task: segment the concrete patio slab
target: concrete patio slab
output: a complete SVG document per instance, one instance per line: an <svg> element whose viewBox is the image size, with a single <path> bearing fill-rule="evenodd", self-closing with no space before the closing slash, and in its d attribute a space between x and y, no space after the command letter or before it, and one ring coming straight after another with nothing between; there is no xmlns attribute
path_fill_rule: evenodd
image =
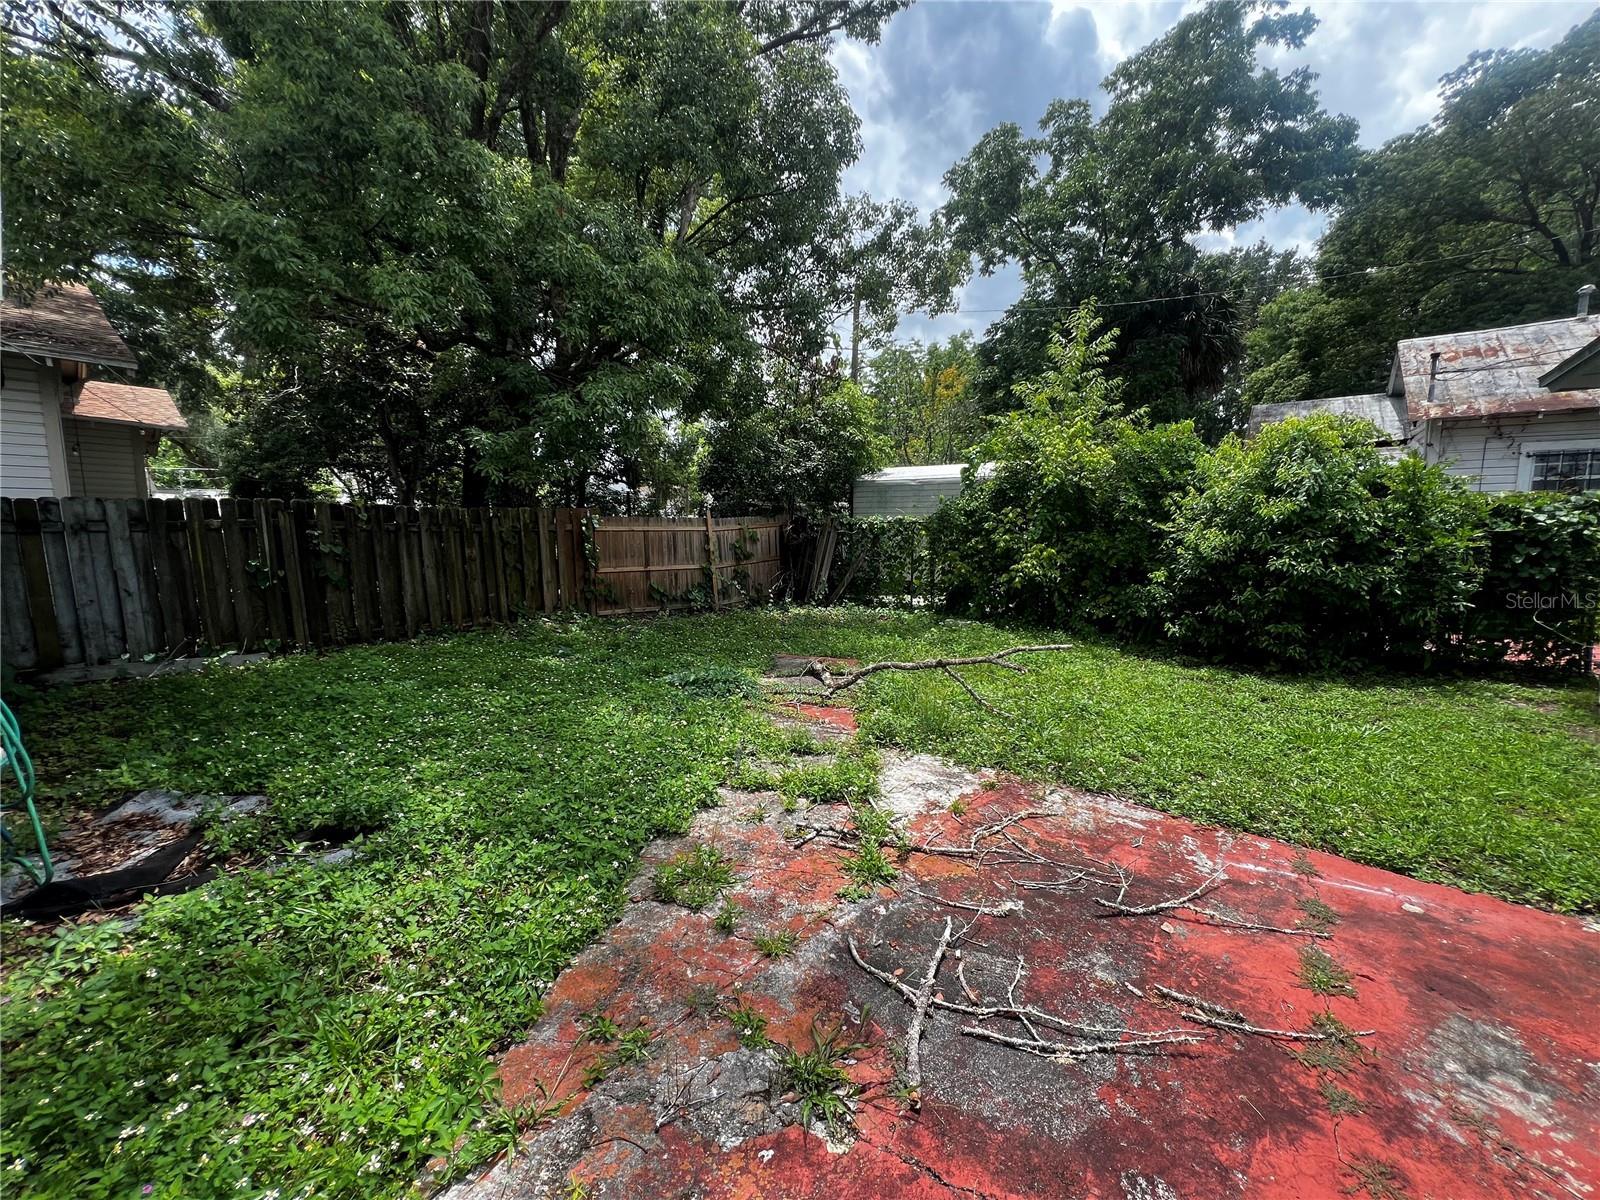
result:
<svg viewBox="0 0 1600 1200"><path fill-rule="evenodd" d="M1434 886L1271 840L1194 824L1104 796L964 773L934 761L888 756L884 775L912 848L894 885L846 902L849 813L815 807L799 822L746 796L701 816L689 838L653 844L623 920L561 974L538 1025L500 1063L506 1102L542 1113L521 1153L452 1188L452 1200L560 1197L849 1199L871 1197L1210 1200L1239 1197L1580 1198L1600 1196L1600 925ZM776 1050L741 1046L726 1013L734 1004L761 1012L774 1042L807 1051L821 1028L841 1024L869 1046L846 1064L860 1091L846 1127L805 1126ZM731 935L700 914L650 899L649 868L700 840L720 847L742 875L731 897L744 911ZM920 1105L909 1107L903 1078L911 1002L948 918L959 933L940 962L923 1039ZM608 1047L584 1040L584 1013L651 1030L647 1059L591 1072ZM1083 1033L961 1013L959 1008L1031 1007ZM791 958L763 958L752 939L782 927L800 939ZM965 1027L1072 1050L1041 1054L962 1031ZM1180 1031L1150 1047L1088 1048Z"/></svg>

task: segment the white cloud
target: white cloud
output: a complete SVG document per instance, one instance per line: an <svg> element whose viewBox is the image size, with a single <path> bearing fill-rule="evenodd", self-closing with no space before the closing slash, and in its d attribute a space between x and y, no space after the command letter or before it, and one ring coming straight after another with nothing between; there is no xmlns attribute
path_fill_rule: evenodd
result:
<svg viewBox="0 0 1600 1200"><path fill-rule="evenodd" d="M1053 97L1080 98L1104 106L1098 83L1117 63L1164 32L1199 0L1000 0L924 0L891 20L879 45L838 43L831 56L861 120L862 156L845 174L846 189L908 200L926 212L944 201L943 174L985 131L1006 120L1031 131ZM1373 146L1430 121L1439 106L1438 80L1478 48L1549 46L1593 10L1592 4L1560 0L1468 4L1445 0L1317 0L1310 5L1321 23L1302 50L1273 50L1265 61L1282 71L1307 66L1319 74L1318 87L1325 107L1360 121L1362 145ZM962 297L964 311L932 319L917 313L902 321L900 336L943 337L966 328L981 334L1002 308L1020 293L1020 278L1013 268L970 282ZM1205 240L1206 245L1250 244L1262 236L1277 246L1313 249L1326 218L1293 206Z"/></svg>

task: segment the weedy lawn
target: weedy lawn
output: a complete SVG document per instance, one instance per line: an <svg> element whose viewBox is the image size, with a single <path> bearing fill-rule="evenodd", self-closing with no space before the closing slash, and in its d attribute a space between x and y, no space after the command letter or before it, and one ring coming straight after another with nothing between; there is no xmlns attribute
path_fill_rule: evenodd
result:
<svg viewBox="0 0 1600 1200"><path fill-rule="evenodd" d="M284 862L145 905L140 926L83 922L46 937L7 927L0 1186L12 1196L340 1196L399 1195L427 1157L465 1140L462 1162L492 1153L532 1114L496 1110L490 1054L537 1018L541 993L571 956L612 921L645 841L684 828L721 782L805 749L764 720L750 679L776 651L880 659L981 652L1051 636L912 614L837 610L688 617L650 623L545 621L507 630L273 661L256 667L54 692L23 707L24 729L51 804L104 806L143 786L212 793L268 792L270 817L214 831L219 846ZM1594 910L1600 896L1600 725L1583 690L1479 680L1295 679L1192 666L1091 641L1068 653L1030 658L1026 677L978 667L969 676L1006 715L987 714L947 680L927 673L873 680L859 694L866 737L1124 795L1177 813L1277 836L1389 868L1553 908ZM356 861L336 869L282 854L328 829L361 830ZM837 779L810 765L779 781L792 797L858 790L847 760Z"/></svg>

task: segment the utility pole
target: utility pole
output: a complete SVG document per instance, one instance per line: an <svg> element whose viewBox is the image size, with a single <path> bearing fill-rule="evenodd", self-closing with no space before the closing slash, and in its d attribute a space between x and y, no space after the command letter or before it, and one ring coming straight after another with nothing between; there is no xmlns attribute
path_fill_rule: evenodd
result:
<svg viewBox="0 0 1600 1200"><path fill-rule="evenodd" d="M850 371L850 381L854 384L859 384L859 359L860 337L859 327L861 302L858 286L853 286L853 296L851 342Z"/></svg>

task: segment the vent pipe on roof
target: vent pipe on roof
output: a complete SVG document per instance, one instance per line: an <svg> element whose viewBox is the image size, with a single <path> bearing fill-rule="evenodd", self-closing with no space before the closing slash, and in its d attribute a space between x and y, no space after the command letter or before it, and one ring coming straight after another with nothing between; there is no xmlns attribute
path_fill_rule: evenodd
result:
<svg viewBox="0 0 1600 1200"><path fill-rule="evenodd" d="M1597 289L1594 283L1584 285L1577 289L1577 297L1576 316L1580 318L1588 315L1590 299Z"/></svg>

